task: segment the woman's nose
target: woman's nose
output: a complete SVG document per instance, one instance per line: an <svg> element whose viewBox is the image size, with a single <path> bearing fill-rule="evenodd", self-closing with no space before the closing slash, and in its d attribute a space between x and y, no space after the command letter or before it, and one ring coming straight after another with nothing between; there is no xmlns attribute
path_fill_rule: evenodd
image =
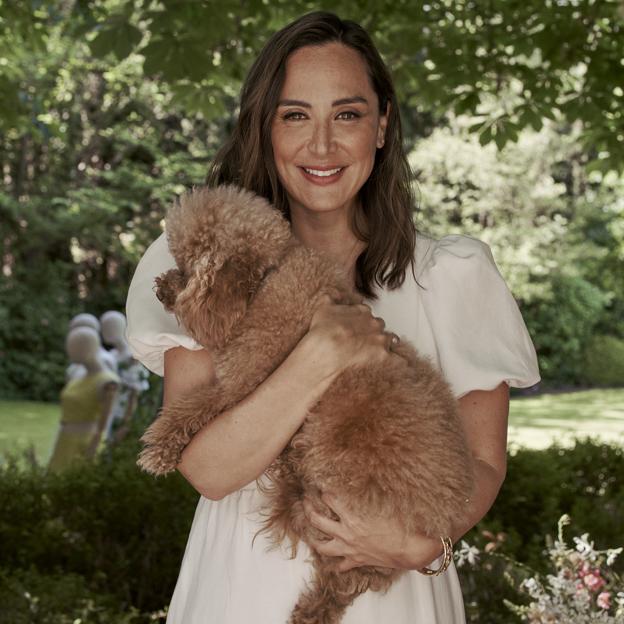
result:
<svg viewBox="0 0 624 624"><path fill-rule="evenodd" d="M311 153L319 156L323 156L331 153L335 150L335 146L331 123L324 123L319 122L314 124L308 147Z"/></svg>

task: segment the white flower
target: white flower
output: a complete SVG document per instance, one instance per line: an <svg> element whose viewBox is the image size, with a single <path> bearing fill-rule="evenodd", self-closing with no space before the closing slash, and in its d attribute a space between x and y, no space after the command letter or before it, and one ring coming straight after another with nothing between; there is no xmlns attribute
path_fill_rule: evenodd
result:
<svg viewBox="0 0 624 624"><path fill-rule="evenodd" d="M538 598L542 597L543 593L541 586L535 578L531 577L524 580L521 584L521 588L525 590L532 598Z"/></svg>
<svg viewBox="0 0 624 624"><path fill-rule="evenodd" d="M466 564L473 565L477 562L480 554L478 549L474 546L469 545L466 541L462 540L460 544L460 548L455 552L455 559L457 567L461 567Z"/></svg>
<svg viewBox="0 0 624 624"><path fill-rule="evenodd" d="M607 550L607 554L606 565L610 566L614 563L616 558L622 553L623 549L621 546L620 548Z"/></svg>
<svg viewBox="0 0 624 624"><path fill-rule="evenodd" d="M576 550L585 558L592 560L594 560L596 555L594 548L594 542L589 540L589 534L585 533L580 537L572 537L576 545Z"/></svg>

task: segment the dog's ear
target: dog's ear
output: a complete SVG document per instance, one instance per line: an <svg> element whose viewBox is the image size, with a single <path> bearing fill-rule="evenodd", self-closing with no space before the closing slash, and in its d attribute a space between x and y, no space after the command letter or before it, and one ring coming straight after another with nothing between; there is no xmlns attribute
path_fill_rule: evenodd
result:
<svg viewBox="0 0 624 624"><path fill-rule="evenodd" d="M172 312L174 311L176 300L179 294L186 286L187 280L179 269L172 269L155 278L155 291L156 297L160 300L167 311Z"/></svg>
<svg viewBox="0 0 624 624"><path fill-rule="evenodd" d="M224 260L214 256L210 257L204 256L197 264L183 291L178 296L174 309L175 314L191 336L205 347L221 348L226 344L235 325L245 314L257 280L253 280L248 268L230 259Z"/></svg>

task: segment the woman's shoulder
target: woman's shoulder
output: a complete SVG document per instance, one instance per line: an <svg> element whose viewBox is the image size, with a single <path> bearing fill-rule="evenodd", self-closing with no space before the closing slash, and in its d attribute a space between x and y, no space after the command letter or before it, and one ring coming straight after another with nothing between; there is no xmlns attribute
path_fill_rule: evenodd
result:
<svg viewBox="0 0 624 624"><path fill-rule="evenodd" d="M428 277L434 278L446 274L473 272L476 267L484 265L492 268L496 267L489 245L482 241L469 235L451 234L438 239L418 232L416 239L415 254L415 275L417 282Z"/></svg>
<svg viewBox="0 0 624 624"><path fill-rule="evenodd" d="M140 277L145 276L149 279L154 277L174 267L175 262L169 250L166 234L164 231L151 243L142 256L137 266L135 273L135 277Z"/></svg>
<svg viewBox="0 0 624 624"><path fill-rule="evenodd" d="M420 239L420 277L414 290L422 308L419 318L421 332L432 337L431 350L458 397L474 389L491 390L503 380L515 387L528 387L540 381L535 350L517 304L498 269L488 244L468 235L449 235L437 240L426 237Z"/></svg>
<svg viewBox="0 0 624 624"><path fill-rule="evenodd" d="M159 375L163 375L164 365L164 351L179 346L192 350L196 350L201 348L193 339L189 337L174 315L165 310L161 302L157 299L154 289L154 281L156 277L174 267L175 262L169 250L165 233L162 233L147 249L137 266L129 288L126 304L127 327L126 335L134 357L149 369Z"/></svg>

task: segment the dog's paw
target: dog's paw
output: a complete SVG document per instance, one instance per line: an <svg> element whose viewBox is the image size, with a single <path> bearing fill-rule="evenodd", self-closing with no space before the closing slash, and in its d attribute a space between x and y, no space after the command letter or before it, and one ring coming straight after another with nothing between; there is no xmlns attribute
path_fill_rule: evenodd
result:
<svg viewBox="0 0 624 624"><path fill-rule="evenodd" d="M162 476L174 471L181 458L181 453L177 452L172 452L170 449L147 445L140 453L136 464L144 471L155 476Z"/></svg>
<svg viewBox="0 0 624 624"><path fill-rule="evenodd" d="M161 302L167 311L174 312L177 298L179 293L185 288L187 281L182 272L178 268L170 270L155 278L155 283L154 287L156 296Z"/></svg>
<svg viewBox="0 0 624 624"><path fill-rule="evenodd" d="M141 439L145 446L140 453L137 463L144 471L154 475L163 475L174 471L181 458L181 454L185 444L181 443L180 436L170 419L161 414L144 433Z"/></svg>

